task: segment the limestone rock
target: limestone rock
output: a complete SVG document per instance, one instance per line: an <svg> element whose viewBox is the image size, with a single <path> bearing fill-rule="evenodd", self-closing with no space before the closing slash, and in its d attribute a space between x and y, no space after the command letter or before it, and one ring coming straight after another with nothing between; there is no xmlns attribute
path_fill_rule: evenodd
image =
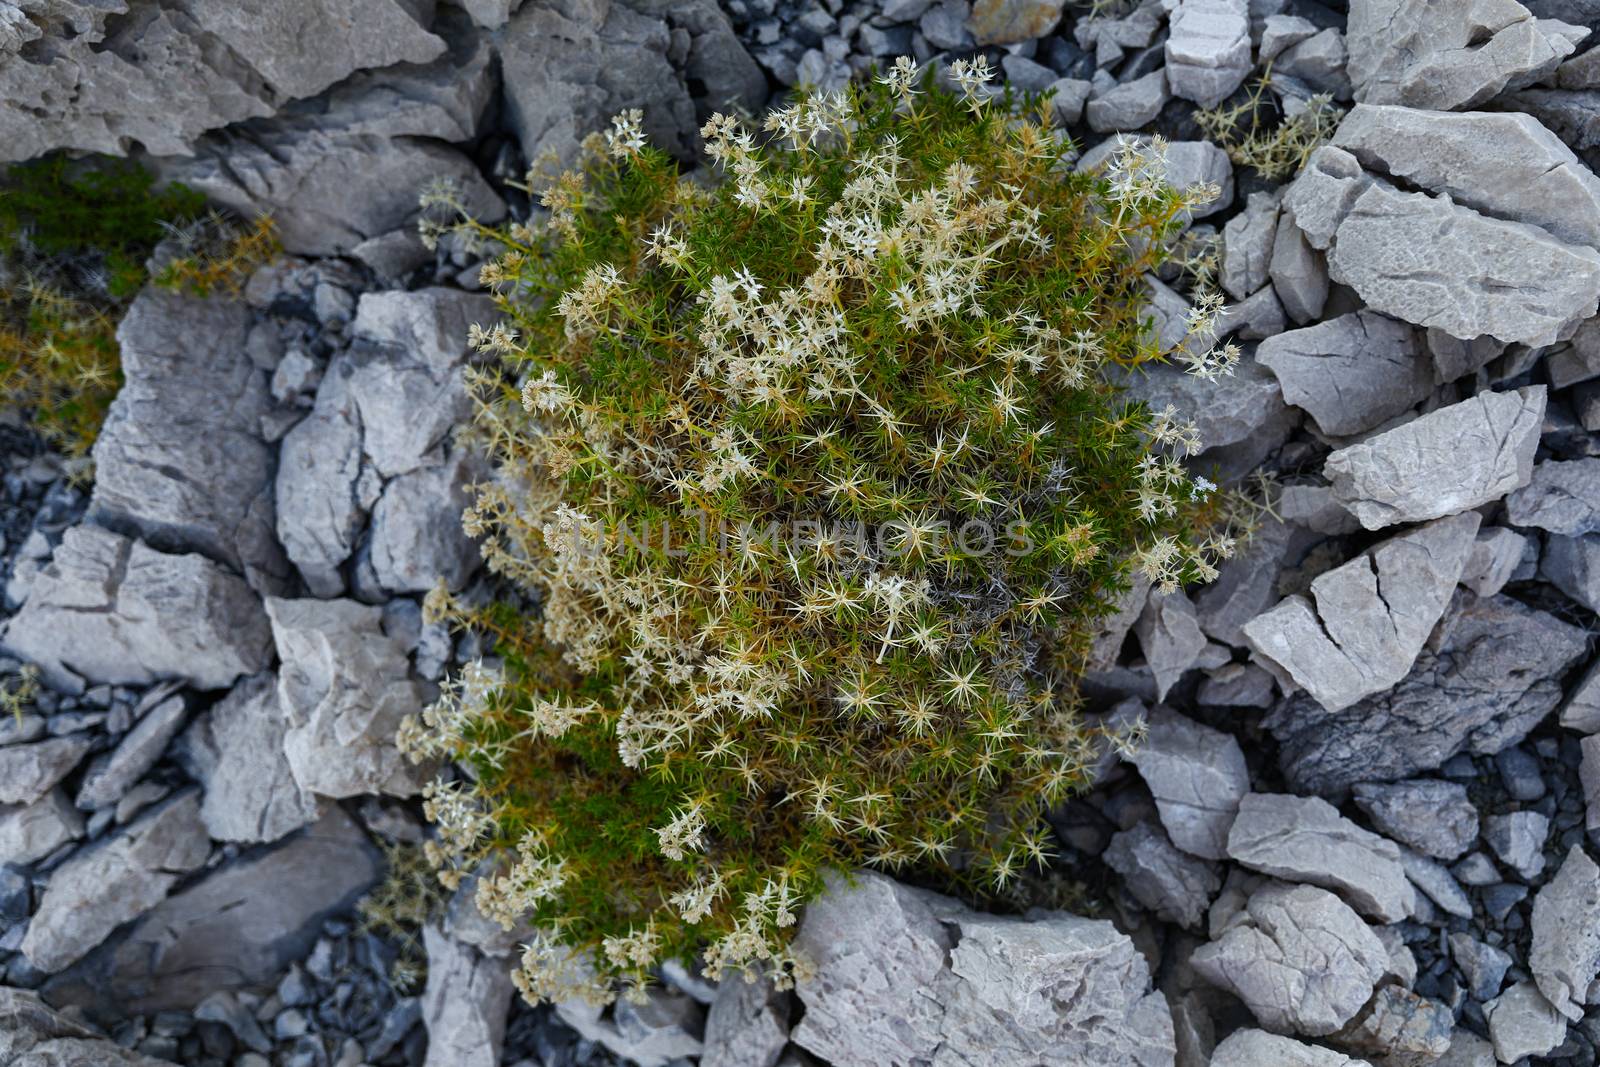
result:
<svg viewBox="0 0 1600 1067"><path fill-rule="evenodd" d="M0 805L29 805L39 800L75 769L93 745L93 736L87 733L78 733L34 742L0 747Z"/></svg>
<svg viewBox="0 0 1600 1067"><path fill-rule="evenodd" d="M1103 857L1105 863L1122 876L1128 893L1163 920L1191 928L1200 928L1213 897L1221 886L1221 878L1216 865L1179 851L1159 825L1146 821L1113 835Z"/></svg>
<svg viewBox="0 0 1600 1067"><path fill-rule="evenodd" d="M1534 811L1514 811L1485 817L1483 825L1483 837L1501 860L1526 880L1532 882L1542 872L1545 862L1543 851L1550 824L1549 817Z"/></svg>
<svg viewBox="0 0 1600 1067"><path fill-rule="evenodd" d="M1258 889L1217 938L1196 950L1191 959L1195 971L1208 981L1240 997L1263 1025L1277 1031L1319 1036L1333 1033L1357 1015L1386 971L1389 959L1383 944L1359 916L1333 894L1310 885L1290 886L1274 883Z"/></svg>
<svg viewBox="0 0 1600 1067"><path fill-rule="evenodd" d="M1247 1028L1236 1031L1215 1048L1209 1067L1368 1067L1363 1061L1353 1060L1330 1049L1297 1041L1293 1039L1261 1030Z"/></svg>
<svg viewBox="0 0 1600 1067"><path fill-rule="evenodd" d="M1586 1009L1587 990L1600 973L1600 870L1579 845L1573 845L1554 878L1538 891L1532 907L1532 945L1528 960L1535 984L1551 1005L1573 1022L1581 1021Z"/></svg>
<svg viewBox="0 0 1600 1067"><path fill-rule="evenodd" d="M752 983L739 976L732 976L720 982L706 1018L704 1051L699 1067L775 1067L787 1044L790 1030L790 1007L788 997L773 990L771 981L763 976Z"/></svg>
<svg viewBox="0 0 1600 1067"><path fill-rule="evenodd" d="M1556 29L1534 18L1524 6L1511 0L1472 0L1443 6L1424 0L1352 0L1347 29L1348 71L1357 101L1374 104L1399 104L1431 111L1447 111L1480 104L1507 88L1518 88L1553 70L1560 60L1572 52L1575 45Z"/></svg>
<svg viewBox="0 0 1600 1067"><path fill-rule="evenodd" d="M1361 103L1345 116L1331 142L1355 156L1366 170L1381 173L1431 192L1447 194L1456 202L1493 217L1530 223L1569 243L1600 247L1600 180L1565 144L1531 115L1512 112L1454 113Z"/></svg>
<svg viewBox="0 0 1600 1067"><path fill-rule="evenodd" d="M425 1067L499 1067L506 1024L514 991L507 961L483 955L443 933L436 925L427 924L422 931L428 962L428 981L422 996L423 1019L429 1038Z"/></svg>
<svg viewBox="0 0 1600 1067"><path fill-rule="evenodd" d="M472 500L467 487L479 477L478 465L459 448L441 463L404 473L388 481L372 514L371 561L380 586L394 593L425 593L442 581L451 591L461 590L479 562L478 548L462 529L462 513Z"/></svg>
<svg viewBox="0 0 1600 1067"><path fill-rule="evenodd" d="M1478 813L1468 798L1466 787L1460 783L1427 779L1414 779L1405 781L1357 783L1352 790L1353 800L1383 834L1428 856L1447 861L1456 859L1475 843L1479 830Z"/></svg>
<svg viewBox="0 0 1600 1067"><path fill-rule="evenodd" d="M1206 727L1164 708L1156 708L1149 714L1147 735L1130 758L1154 796L1161 821L1173 843L1191 855L1214 860L1226 859L1228 836L1240 801L1250 790L1248 770L1237 742L1231 735Z"/></svg>
<svg viewBox="0 0 1600 1067"><path fill-rule="evenodd" d="M1410 674L1390 692L1368 697L1341 711L1330 713L1306 695L1287 698L1263 722L1279 741L1280 765L1291 790L1336 797L1357 782L1400 779L1437 767L1459 751L1493 755L1522 739L1563 697L1559 679L1586 651L1580 630L1501 595L1469 602L1447 618L1439 648L1424 648Z"/></svg>
<svg viewBox="0 0 1600 1067"><path fill-rule="evenodd" d="M60 789L53 789L32 803L0 806L0 865L28 866L50 855L61 846L84 836L84 823L82 817Z"/></svg>
<svg viewBox="0 0 1600 1067"><path fill-rule="evenodd" d="M1450 1007L1442 1002L1421 996L1401 985L1389 984L1379 987L1372 999L1359 1015L1342 1029L1336 1039L1342 1047L1392 1067L1428 1067L1450 1049L1456 1019Z"/></svg>
<svg viewBox="0 0 1600 1067"><path fill-rule="evenodd" d="M1588 735L1600 733L1600 659L1589 666L1562 706L1560 717L1561 726Z"/></svg>
<svg viewBox="0 0 1600 1067"><path fill-rule="evenodd" d="M1152 593L1135 627L1135 632L1156 680L1157 699L1164 699L1170 689L1194 663L1207 642L1196 620L1194 607L1182 590L1176 590L1171 593Z"/></svg>
<svg viewBox="0 0 1600 1067"><path fill-rule="evenodd" d="M1164 68L1159 68L1133 80L1115 84L1091 97L1085 106L1085 118L1090 128L1096 132L1108 133L1141 128L1154 120L1171 97Z"/></svg>
<svg viewBox="0 0 1600 1067"><path fill-rule="evenodd" d="M255 843L275 841L317 819L316 801L296 783L285 749L285 737L290 725L280 703L276 675L268 671L241 680L191 731L191 753L197 773L206 786L201 815L210 836L217 840Z"/></svg>
<svg viewBox="0 0 1600 1067"><path fill-rule="evenodd" d="M256 588L277 591L290 572L273 534L273 450L260 437L260 419L270 406L266 372L255 366L245 348L251 313L243 304L226 298L206 299L151 287L135 298L117 329L124 380L94 447L95 477L89 521L137 537L160 552L198 552L247 577Z"/></svg>
<svg viewBox="0 0 1600 1067"><path fill-rule="evenodd" d="M1278 580L1283 569L1296 563L1313 540L1304 531L1267 516L1248 541L1240 545L1234 555L1221 563L1217 579L1197 589L1194 598L1201 628L1214 640L1234 646L1245 646L1243 626L1272 606L1279 599ZM1335 509L1341 515L1348 517L1341 509Z"/></svg>
<svg viewBox="0 0 1600 1067"><path fill-rule="evenodd" d="M1407 411L1431 394L1433 386L1432 366L1413 327L1364 308L1304 329L1289 331L1264 340L1256 351L1256 360L1272 372L1281 385L1285 402L1307 410L1325 435L1346 436L1365 432Z"/></svg>
<svg viewBox="0 0 1600 1067"><path fill-rule="evenodd" d="M1484 1007L1494 1051L1501 1063L1510 1064L1518 1062L1526 1056L1542 1056L1556 1048L1566 1038L1567 1020L1544 997L1532 981L1524 980L1512 986Z"/></svg>
<svg viewBox="0 0 1600 1067"><path fill-rule="evenodd" d="M271 597L266 604L282 666L279 675L279 701L290 726L284 736L284 750L296 782L304 792L338 798L377 792L403 797L419 791L425 770L410 765L399 753L394 740L401 720L425 704L420 686L409 678L406 649L382 631L380 609L347 600L284 600Z"/></svg>
<svg viewBox="0 0 1600 1067"><path fill-rule="evenodd" d="M1274 427L1287 422L1288 414L1280 389L1273 377L1253 361L1243 360L1233 374L1211 383L1171 364L1155 361L1126 374L1121 381L1131 399L1139 399L1157 411L1169 405L1194 423L1205 450L1248 444L1259 437L1270 436Z"/></svg>
<svg viewBox="0 0 1600 1067"><path fill-rule="evenodd" d="M76 853L54 871L20 948L31 964L43 972L54 973L81 959L117 927L155 908L184 875L199 868L210 855L210 843L199 817L198 791L188 790L162 803L116 834Z"/></svg>
<svg viewBox="0 0 1600 1067"><path fill-rule="evenodd" d="M1540 559L1539 570L1541 576L1570 597L1591 610L1600 610L1600 536L1592 535L1573 537L1551 535L1546 538L1544 553Z"/></svg>
<svg viewBox="0 0 1600 1067"><path fill-rule="evenodd" d="M49 565L41 573L25 605L0 634L0 649L40 665L47 682L64 687L75 674L95 683L145 685L162 678L180 678L201 689L224 688L241 675L263 669L270 659L270 633L258 598L243 581L198 554L169 555L96 526L68 528Z"/></svg>
<svg viewBox="0 0 1600 1067"><path fill-rule="evenodd" d="M1269 274L1274 290L1290 320L1301 324L1311 322L1321 317L1329 292L1330 276L1325 256L1308 240L1305 232L1298 226L1296 213L1286 205L1280 212L1269 265Z"/></svg>
<svg viewBox="0 0 1600 1067"><path fill-rule="evenodd" d="M1221 283L1228 294L1237 300L1244 300L1266 284L1281 200L1280 192L1252 192L1247 199L1246 208L1227 222L1223 229L1223 259Z"/></svg>
<svg viewBox="0 0 1600 1067"><path fill-rule="evenodd" d="M1368 530L1455 514L1494 500L1529 483L1545 404L1545 386L1528 386L1511 392L1485 393L1435 411L1329 455L1324 470L1333 485L1334 498L1356 516Z"/></svg>
<svg viewBox="0 0 1600 1067"><path fill-rule="evenodd" d="M968 20L968 27L977 45L1004 45L1037 39L1049 35L1061 18L1064 0L974 0Z"/></svg>
<svg viewBox="0 0 1600 1067"><path fill-rule="evenodd" d="M1479 518L1474 512L1426 525L1386 541L1370 552L1317 577L1310 585L1312 599L1293 595L1242 628L1252 648L1287 672L1328 711L1338 711L1367 696L1388 689L1407 675L1435 624L1443 614L1473 546Z"/></svg>
<svg viewBox="0 0 1600 1067"><path fill-rule="evenodd" d="M555 1006L558 1017L585 1039L598 1043L622 1058L641 1067L666 1067L702 1052L703 1043L699 1035L703 1029L704 1008L691 997L675 990L653 988L646 990L644 1002L636 1003L623 998L605 1019L601 1007L581 1001L560 1002Z"/></svg>
<svg viewBox="0 0 1600 1067"><path fill-rule="evenodd" d="M10 1067L167 1067L165 1062L128 1050L50 1007L33 991L0 986L0 1059Z"/></svg>
<svg viewBox="0 0 1600 1067"><path fill-rule="evenodd" d="M1474 907L1451 872L1442 865L1408 848L1402 847L1400 851L1401 863L1411 884L1443 911L1458 918L1471 919Z"/></svg>
<svg viewBox="0 0 1600 1067"><path fill-rule="evenodd" d="M314 596L333 597L346 591L340 568L351 555L367 513L362 501L362 428L360 414L348 384L355 367L347 357L337 358L322 379L312 412L290 429L281 442L276 484L277 532L289 559L295 564Z"/></svg>
<svg viewBox="0 0 1600 1067"><path fill-rule="evenodd" d="M1480 530L1477 536L1475 546L1461 577L1461 584L1480 596L1491 596L1501 591L1516 572L1529 546L1528 538L1503 526Z"/></svg>
<svg viewBox="0 0 1600 1067"><path fill-rule="evenodd" d="M1445 1055L1435 1062L1434 1067L1496 1067L1497 1061L1492 1044L1470 1031L1458 1027L1453 1034L1450 1048Z"/></svg>
<svg viewBox="0 0 1600 1067"><path fill-rule="evenodd" d="M1169 0L1169 35L1164 49L1168 82L1174 95L1194 102L1203 108L1215 107L1241 85L1252 69L1249 9L1247 0Z"/></svg>
<svg viewBox="0 0 1600 1067"><path fill-rule="evenodd" d="M1383 922L1396 922L1410 916L1415 895L1401 863L1399 849L1394 844L1355 825L1324 800L1314 797L1253 793L1243 798L1228 838L1228 856L1248 868L1289 881L1317 885L1339 893L1361 913Z"/></svg>
<svg viewBox="0 0 1600 1067"><path fill-rule="evenodd" d="M1506 519L1512 525L1539 528L1570 537L1600 532L1600 458L1587 458L1571 461L1549 460L1535 465L1528 484L1510 493L1506 499Z"/></svg>
<svg viewBox="0 0 1600 1067"><path fill-rule="evenodd" d="M1481 1002L1487 1002L1499 994L1505 976L1513 962L1511 955L1503 950L1479 941L1464 932L1450 934L1449 943L1451 956L1467 980L1469 995Z"/></svg>
<svg viewBox="0 0 1600 1067"><path fill-rule="evenodd" d="M182 695L173 695L144 713L132 730L125 735L114 750L92 763L77 793L76 805L83 810L95 810L117 802L160 759L168 744L181 728L187 716L187 703Z"/></svg>

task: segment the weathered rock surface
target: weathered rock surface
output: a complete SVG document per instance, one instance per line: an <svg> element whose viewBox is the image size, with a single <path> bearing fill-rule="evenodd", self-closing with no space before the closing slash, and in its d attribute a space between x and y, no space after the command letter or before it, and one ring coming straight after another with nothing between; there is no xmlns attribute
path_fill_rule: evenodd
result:
<svg viewBox="0 0 1600 1067"><path fill-rule="evenodd" d="M1135 632L1156 681L1156 698L1163 699L1171 688L1194 663L1208 642L1196 619L1194 606L1181 589L1168 594L1152 593L1135 627Z"/></svg>
<svg viewBox="0 0 1600 1067"><path fill-rule="evenodd" d="M1431 111L1447 111L1482 103L1508 87L1517 88L1554 69L1561 59L1572 52L1575 45L1557 27L1536 20L1524 6L1511 0L1468 0L1462 4L1440 5L1424 0L1352 0L1347 28L1348 72L1357 101L1375 104L1399 104Z"/></svg>
<svg viewBox="0 0 1600 1067"><path fill-rule="evenodd" d="M1295 564L1314 538L1301 529L1268 516L1263 518L1259 527L1248 541L1239 545L1235 554L1220 565L1217 579L1198 588L1193 595L1198 619L1204 632L1215 640L1230 645L1241 646L1246 643L1242 627L1279 601L1278 580L1283 567ZM1297 487L1284 487L1284 499L1290 498ZM1350 519L1342 509L1332 508L1339 516Z"/></svg>
<svg viewBox="0 0 1600 1067"><path fill-rule="evenodd" d="M622 999L611 1012L603 1012L602 1007L578 1000L558 1002L555 1009L558 1017L585 1039L603 1046L621 1058L640 1067L667 1067L688 1057L698 1056L704 1049L700 1036L704 1023L704 1010L698 1002L682 992L660 988L645 990L643 1003Z"/></svg>
<svg viewBox="0 0 1600 1067"><path fill-rule="evenodd" d="M1382 783L1371 782L1357 783L1352 790L1353 800L1383 834L1428 856L1448 861L1456 859L1476 842L1479 830L1478 813L1468 798L1466 787L1460 783L1426 779Z"/></svg>
<svg viewBox="0 0 1600 1067"><path fill-rule="evenodd" d="M1356 913L1333 894L1313 886L1290 886L1275 883L1259 888L1216 938L1194 951L1192 965L1204 979L1238 996L1263 1025L1277 1031L1319 1036L1333 1033L1357 1015L1388 968L1388 955L1381 941Z"/></svg>
<svg viewBox="0 0 1600 1067"><path fill-rule="evenodd" d="M1063 0L974 0L967 25L978 45L1014 43L1047 36L1060 20L1064 4Z"/></svg>
<svg viewBox="0 0 1600 1067"><path fill-rule="evenodd" d="M400 756L394 739L402 718L419 710L425 701L420 686L409 678L405 647L382 631L382 610L348 600L286 600L270 598L266 605L281 662L278 684L280 706L290 725L284 736L284 751L295 780L304 792L338 798L377 792L401 796L417 793L426 774Z"/></svg>
<svg viewBox="0 0 1600 1067"><path fill-rule="evenodd" d="M116 330L124 379L94 447L95 479L89 521L139 538L160 552L198 552L247 577L256 588L276 591L290 572L273 534L273 451L260 437L260 420L271 404L265 372L254 364L245 347L251 316L244 304L223 298L206 299L149 287L134 301Z"/></svg>
<svg viewBox="0 0 1600 1067"><path fill-rule="evenodd" d="M1432 393L1433 383L1432 365L1413 327L1365 309L1302 329L1289 331L1264 340L1258 347L1255 358L1278 379L1286 402L1308 411L1324 435L1346 436L1361 433L1409 410Z"/></svg>
<svg viewBox="0 0 1600 1067"><path fill-rule="evenodd" d="M1401 847L1400 860L1407 877L1416 889L1446 913L1462 918L1472 918L1474 906L1449 870L1439 863L1408 848Z"/></svg>
<svg viewBox="0 0 1600 1067"><path fill-rule="evenodd" d="M1513 492L1506 498L1506 521L1515 526L1535 527L1566 536L1579 536L1600 531L1600 459L1587 458L1572 461L1549 460L1535 465L1529 483Z"/></svg>
<svg viewBox="0 0 1600 1067"><path fill-rule="evenodd" d="M1540 889L1534 899L1531 922L1532 940L1528 963L1538 989L1552 1006L1575 1023L1581 1020L1585 1014L1588 989L1600 973L1600 870L1579 845L1573 845L1553 879Z"/></svg>
<svg viewBox="0 0 1600 1067"><path fill-rule="evenodd" d="M1220 281L1227 293L1236 300L1243 300L1261 289L1267 282L1282 193L1274 192L1254 192L1249 195L1245 209L1228 221L1223 228L1223 259Z"/></svg>
<svg viewBox="0 0 1600 1067"><path fill-rule="evenodd" d="M47 682L70 689L74 674L94 683L145 685L162 678L182 678L201 690L227 687L236 677L265 668L270 658L270 635L260 601L245 582L199 554L170 555L97 527L79 525L68 530L21 611L0 631L0 649L40 665Z"/></svg>
<svg viewBox="0 0 1600 1067"><path fill-rule="evenodd" d="M0 747L0 805L31 804L40 799L73 771L93 745L93 735L84 732L28 743Z"/></svg>
<svg viewBox="0 0 1600 1067"><path fill-rule="evenodd" d="M1170 5L1169 34L1165 47L1167 79L1173 94L1205 108L1214 107L1242 84L1252 66L1248 2L1244 0L1176 0Z"/></svg>
<svg viewBox="0 0 1600 1067"><path fill-rule="evenodd" d="M104 1036L54 1010L33 991L0 986L0 1059L10 1067L167 1067L164 1062L123 1048Z"/></svg>
<svg viewBox="0 0 1600 1067"><path fill-rule="evenodd" d="M1310 584L1311 598L1292 595L1242 628L1251 647L1284 670L1329 712L1346 708L1362 698L1390 688L1408 674L1430 632L1444 612L1475 541L1480 516L1469 512L1401 534L1351 561L1321 575Z"/></svg>
<svg viewBox="0 0 1600 1067"><path fill-rule="evenodd" d="M452 591L462 588L479 562L477 546L462 529L462 513L472 499L467 487L481 477L480 465L459 448L443 461L391 478L373 510L369 558L381 587L395 593L426 592L442 581Z"/></svg>
<svg viewBox="0 0 1600 1067"><path fill-rule="evenodd" d="M1559 678L1585 653L1585 641L1580 630L1501 595L1469 602L1448 617L1439 649L1424 648L1410 674L1390 692L1369 697L1331 714L1306 695L1287 698L1263 722L1280 742L1280 764L1291 790L1337 796L1357 782L1400 779L1437 767L1459 751L1494 755L1523 737L1563 698Z"/></svg>
<svg viewBox="0 0 1600 1067"><path fill-rule="evenodd" d="M95 810L116 802L160 759L168 744L181 728L187 715L187 702L182 695L173 695L147 711L111 752L95 760L85 775L76 798L76 805L83 810Z"/></svg>
<svg viewBox="0 0 1600 1067"><path fill-rule="evenodd" d="M1130 758L1154 796L1162 824L1175 846L1192 855L1216 861L1227 857L1228 835L1241 800L1250 790L1248 770L1237 742L1231 735L1206 727L1159 706L1148 715L1148 733Z"/></svg>
<svg viewBox="0 0 1600 1067"><path fill-rule="evenodd" d="M1479 530L1474 548L1461 577L1461 584L1480 596L1491 596L1501 591L1514 575L1529 547L1528 538L1505 527L1493 527Z"/></svg>
<svg viewBox="0 0 1600 1067"><path fill-rule="evenodd" d="M76 853L54 871L20 948L33 966L47 973L57 972L82 958L119 926L155 908L184 875L199 868L210 855L210 843L199 817L200 797L192 789L167 800L113 836Z"/></svg>
<svg viewBox="0 0 1600 1067"><path fill-rule="evenodd" d="M1404 181L1428 191L1448 194L1454 201L1490 216L1537 225L1567 243L1600 247L1600 180L1563 142L1531 115L1509 112L1479 112L1459 114L1403 107L1359 104L1346 115L1331 142L1354 155L1365 169Z"/></svg>
<svg viewBox="0 0 1600 1067"><path fill-rule="evenodd" d="M763 977L752 983L734 975L720 983L706 1017L704 1045L699 1067L775 1067L788 1043L790 1028L790 1004L788 998L773 989L771 981Z"/></svg>
<svg viewBox="0 0 1600 1067"><path fill-rule="evenodd" d="M1332 483L1335 500L1352 512L1367 529L1452 515L1497 499L1529 483L1545 405L1545 386L1528 386L1514 391L1482 393L1332 453L1326 461L1325 472Z"/></svg>
<svg viewBox="0 0 1600 1067"><path fill-rule="evenodd" d="M61 846L84 836L84 823L81 815L60 789L53 789L32 803L0 806L0 865L25 866L45 858Z"/></svg>
<svg viewBox="0 0 1600 1067"><path fill-rule="evenodd" d="M1388 984L1379 987L1372 999L1359 1015L1342 1029L1335 1039L1342 1047L1392 1067L1431 1065L1450 1048L1456 1018L1451 1008L1442 1002L1421 996L1401 985Z"/></svg>
<svg viewBox="0 0 1600 1067"><path fill-rule="evenodd" d="M1483 1007L1495 1053L1501 1063L1510 1064L1518 1062L1526 1056L1542 1056L1556 1048L1566 1038L1567 1020L1544 997L1532 981L1525 980L1515 984Z"/></svg>
<svg viewBox="0 0 1600 1067"><path fill-rule="evenodd" d="M346 591L341 567L351 555L372 501L381 490L379 478L369 466L363 478L362 446L363 434L359 411L348 384L355 365L346 358L338 358L323 377L312 412L288 431L281 444L276 490L278 534L288 557L300 572L308 588L319 597L334 597Z"/></svg>
<svg viewBox="0 0 1600 1067"><path fill-rule="evenodd" d="M381 856L358 826L336 806L330 806L318 823L269 850L238 859L161 902L121 937L56 979L45 990L54 1002L76 1004L113 1015L190 1009L214 992L239 990L276 980L292 961L303 959L313 948L326 918L345 913L376 882L382 871Z"/></svg>
<svg viewBox="0 0 1600 1067"><path fill-rule="evenodd" d="M1125 888L1133 897L1163 920L1191 928L1199 928L1222 881L1216 865L1183 852L1176 847L1159 825L1146 821L1113 835L1103 857L1106 864L1123 877Z"/></svg>
<svg viewBox="0 0 1600 1067"><path fill-rule="evenodd" d="M1451 956L1467 980L1469 994L1483 1003L1493 999L1500 991L1506 974L1513 962L1509 953L1479 941L1467 934L1458 932L1449 936Z"/></svg>
<svg viewBox="0 0 1600 1067"><path fill-rule="evenodd" d="M428 981L422 996L422 1014L429 1038L425 1067L499 1067L513 990L507 961L486 956L446 935L433 923L423 927L423 939L428 961Z"/></svg>
<svg viewBox="0 0 1600 1067"><path fill-rule="evenodd" d="M187 735L193 770L206 786L201 815L210 836L218 841L273 842L317 820L317 802L297 784L285 750L285 738L291 723L281 708L276 675L268 671L241 680Z"/></svg>
<svg viewBox="0 0 1600 1067"><path fill-rule="evenodd" d="M1304 1043L1291 1038L1255 1029L1240 1029L1216 1046L1209 1067L1368 1067L1363 1061L1353 1060L1331 1049Z"/></svg>
<svg viewBox="0 0 1600 1067"><path fill-rule="evenodd" d="M795 943L816 965L816 974L796 986L806 1011L792 1038L799 1046L841 1067L917 1061L952 1065L986 1062L1171 1065L1174 1059L1172 1020L1163 996L1149 991L1148 967L1131 942L1107 923L1053 913L1031 922L972 913L946 898L895 884L878 874L860 873L853 886L836 879L828 893L808 906Z"/></svg>
<svg viewBox="0 0 1600 1067"><path fill-rule="evenodd" d="M1243 798L1228 838L1229 857L1251 869L1292 882L1310 883L1337 892L1362 914L1383 922L1397 922L1409 916L1414 906L1414 891L1406 876L1396 844L1356 826L1325 801L1315 797L1252 793Z"/></svg>
<svg viewBox="0 0 1600 1067"><path fill-rule="evenodd" d="M1573 537L1550 535L1546 539L1539 567L1540 576L1573 599L1593 611L1600 610L1600 536L1592 535Z"/></svg>

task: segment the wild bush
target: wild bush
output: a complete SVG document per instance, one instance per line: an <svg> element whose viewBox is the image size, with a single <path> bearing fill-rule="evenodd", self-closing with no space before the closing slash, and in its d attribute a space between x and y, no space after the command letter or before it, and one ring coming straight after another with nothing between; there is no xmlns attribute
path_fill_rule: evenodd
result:
<svg viewBox="0 0 1600 1067"><path fill-rule="evenodd" d="M449 885L477 871L479 908L528 936L517 983L530 1000L639 994L657 963L702 951L711 976L760 967L784 982L806 966L787 946L796 915L830 868L921 869L974 896L996 892L1049 858L1040 812L1083 786L1103 747L1121 740L1082 717L1077 682L1098 625L1139 571L1163 589L1208 577L1227 540L1209 534L1213 487L1179 462L1200 443L1175 416L1126 401L1104 372L1161 357L1143 309L1146 281L1187 211L1216 192L1168 185L1159 146L1124 145L1101 176L1074 171L1075 147L1049 124L1049 102L990 92L983 62L955 64L950 92L903 61L874 84L796 100L755 129L719 114L701 132L722 181L685 174L644 139L633 111L542 192L539 221L464 231L501 248L481 277L498 295L504 321L475 328L476 441L496 466L465 519L510 596L477 607L434 593L429 613L481 631L493 648L401 733L408 754L455 764L427 790L433 856ZM1199 300L1189 342L1170 355L1204 376L1224 372L1237 353L1203 345L1218 302Z"/></svg>

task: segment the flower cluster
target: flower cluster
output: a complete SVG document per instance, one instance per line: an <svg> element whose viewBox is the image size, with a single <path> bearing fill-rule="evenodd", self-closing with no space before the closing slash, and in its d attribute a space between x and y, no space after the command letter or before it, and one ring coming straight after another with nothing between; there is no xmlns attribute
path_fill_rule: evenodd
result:
<svg viewBox="0 0 1600 1067"><path fill-rule="evenodd" d="M1177 416L1125 401L1107 374L1163 356L1142 306L1147 281L1203 192L1170 189L1158 145L1125 146L1104 176L1074 171L1075 146L1047 124L1049 107L990 91L982 61L959 64L949 93L902 60L873 85L798 100L767 117L764 140L734 117L714 116L702 132L723 183L691 181L639 136L641 117L630 113L550 193L551 221L537 232L482 230L507 250L491 273L508 321L473 334L498 369L475 374L479 440L498 465L466 516L508 592L505 602L474 609L431 596L427 607L492 638L495 665L471 669L404 735L407 751L469 765L471 787L434 787L428 798L454 873L483 866L479 901L491 917L533 928L517 983L530 999L639 991L657 963L701 950L711 975L760 967L785 982L806 966L787 947L798 910L832 867L925 868L970 894L996 894L1050 861L1040 810L1082 786L1103 749L1125 739L1085 721L1076 682L1100 620L1141 569L1164 586L1205 577L1223 543L1205 538L1214 489L1183 466L1200 444ZM801 524L812 530L803 540L773 534Z"/></svg>

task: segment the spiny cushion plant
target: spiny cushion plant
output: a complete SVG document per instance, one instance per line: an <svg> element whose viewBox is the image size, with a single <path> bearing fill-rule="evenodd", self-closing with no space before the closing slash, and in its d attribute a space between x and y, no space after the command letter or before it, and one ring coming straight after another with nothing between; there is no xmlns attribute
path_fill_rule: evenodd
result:
<svg viewBox="0 0 1600 1067"><path fill-rule="evenodd" d="M696 181L643 141L635 111L542 195L547 221L474 231L504 246L481 276L498 293L505 320L473 331L488 366L475 372L478 440L498 469L466 516L490 567L526 597L474 609L435 593L429 612L485 631L494 646L401 734L406 752L468 769L430 785L426 804L440 836L431 847L449 885L478 869L477 904L507 926L530 930L517 981L529 1000L640 994L657 963L702 951L710 975L763 967L783 983L806 965L787 948L789 929L830 868L922 868L971 893L993 892L1048 856L1039 812L1082 786L1109 737L1080 718L1076 683L1095 630L1138 569L1163 588L1208 577L1223 540L1206 535L1209 488L1178 461L1199 442L1171 416L1123 401L1101 372L1158 356L1141 311L1146 276L1186 211L1215 191L1173 191L1156 152L1125 145L1103 177L1074 173L1071 143L1047 126L1048 102L991 95L982 62L952 68L961 92L943 91L904 60L876 84L801 99L766 119L764 144L736 119L716 115L701 132L726 181ZM1235 354L1193 344L1180 353L1201 374L1217 374ZM1203 336L1216 303L1203 300L1192 325Z"/></svg>

